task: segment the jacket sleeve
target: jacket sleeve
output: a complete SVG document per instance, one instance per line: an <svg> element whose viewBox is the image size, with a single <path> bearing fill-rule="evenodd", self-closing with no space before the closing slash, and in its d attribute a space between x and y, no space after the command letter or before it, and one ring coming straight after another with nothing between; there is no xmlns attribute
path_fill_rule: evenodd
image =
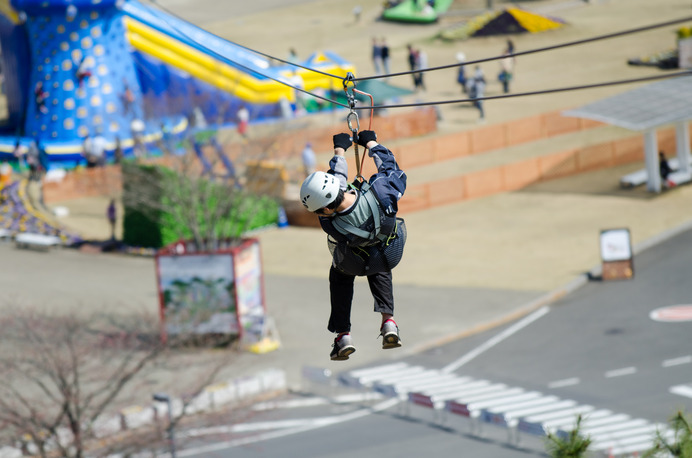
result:
<svg viewBox="0 0 692 458"><path fill-rule="evenodd" d="M330 169L327 173L333 174L339 179L340 185L340 189L345 191L348 186L348 167L347 162L343 156L339 156L335 154L330 161L329 164Z"/></svg>
<svg viewBox="0 0 692 458"><path fill-rule="evenodd" d="M373 159L379 171L371 177L369 182L385 212L389 216L395 215L398 210L397 202L403 195L405 191L407 178L405 173L400 169L391 151L382 145L378 145L370 149L370 155Z"/></svg>

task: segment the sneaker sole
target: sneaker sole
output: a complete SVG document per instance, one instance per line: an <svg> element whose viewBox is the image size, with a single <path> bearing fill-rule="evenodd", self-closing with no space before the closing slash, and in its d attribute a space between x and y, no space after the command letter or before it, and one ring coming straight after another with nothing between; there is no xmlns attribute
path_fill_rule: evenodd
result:
<svg viewBox="0 0 692 458"><path fill-rule="evenodd" d="M383 336L383 343L382 348L385 349L389 349L401 347L401 341L397 334L392 333L387 335Z"/></svg>
<svg viewBox="0 0 692 458"><path fill-rule="evenodd" d="M336 355L331 357L331 360L336 361L341 361L348 360L350 355L354 353L357 350L353 347L347 347L343 349Z"/></svg>

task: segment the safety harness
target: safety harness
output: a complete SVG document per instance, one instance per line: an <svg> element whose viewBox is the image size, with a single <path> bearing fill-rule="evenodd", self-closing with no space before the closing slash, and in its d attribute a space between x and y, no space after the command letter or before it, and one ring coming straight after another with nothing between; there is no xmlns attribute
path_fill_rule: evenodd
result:
<svg viewBox="0 0 692 458"><path fill-rule="evenodd" d="M365 199L372 213L374 221L374 228L370 232L354 226L348 222L344 221L337 217L332 220L332 224L339 230L353 235L370 242L381 242L388 243L388 239L396 236L396 230L393 231L393 234L386 234L381 231L380 205L376 197L373 192L369 192L371 187L368 182L362 182L360 186L361 197ZM352 184L351 186L355 188Z"/></svg>

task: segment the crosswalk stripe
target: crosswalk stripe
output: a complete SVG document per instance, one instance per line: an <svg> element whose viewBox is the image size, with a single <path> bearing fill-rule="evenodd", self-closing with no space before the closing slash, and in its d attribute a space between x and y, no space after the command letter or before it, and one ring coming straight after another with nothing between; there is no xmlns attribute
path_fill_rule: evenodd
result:
<svg viewBox="0 0 692 458"><path fill-rule="evenodd" d="M692 398L692 385L679 385L669 388L670 393L686 397Z"/></svg>
<svg viewBox="0 0 692 458"><path fill-rule="evenodd" d="M467 383L463 383L438 389L426 387L427 386L421 387L418 391L423 392L427 394L437 394L441 392L454 391L460 391L470 393L474 393L478 390L484 391L491 383L486 380L476 380Z"/></svg>
<svg viewBox="0 0 692 458"><path fill-rule="evenodd" d="M409 363L401 362L378 366L362 369L354 370L349 372L349 375L356 378L367 376L371 376L380 373L386 374L389 371L403 369L401 368L411 367L407 364Z"/></svg>
<svg viewBox="0 0 692 458"><path fill-rule="evenodd" d="M500 404L496 404L485 408L481 408L481 410L487 410L493 413L504 413L506 414L510 412L519 411L522 409L537 408L543 407L548 404L553 404L561 399L556 396L543 396L537 398L519 402L507 402Z"/></svg>
<svg viewBox="0 0 692 458"><path fill-rule="evenodd" d="M470 389L466 388L460 392L460 399L464 399L467 397L471 397L479 395L484 395L492 393L498 393L507 388L506 384L491 384L488 381L488 385L474 388Z"/></svg>
<svg viewBox="0 0 692 458"><path fill-rule="evenodd" d="M612 448L607 451L614 456L620 456L629 454L639 452L650 449L654 444L650 441L640 441L627 446L621 446Z"/></svg>
<svg viewBox="0 0 692 458"><path fill-rule="evenodd" d="M586 417L582 423L582 430L586 430L588 428L593 428L610 424L614 424L630 420L632 418L628 415L624 414L618 414L610 416L603 418L596 418Z"/></svg>
<svg viewBox="0 0 692 458"><path fill-rule="evenodd" d="M420 385L417 380L412 380L414 381L389 383L375 382L373 385L373 389L388 396L393 397L398 395L402 395ZM436 382L429 382L425 384L426 387L435 388L458 386L459 382L463 383L472 380L468 377L462 377L464 378L442 376Z"/></svg>
<svg viewBox="0 0 692 458"><path fill-rule="evenodd" d="M586 434L593 435L593 436L608 432L621 430L624 429L628 429L634 427L638 427L650 423L646 420L642 419L637 419L609 425L607 426L595 427L591 425L587 425L582 428L582 431Z"/></svg>
<svg viewBox="0 0 692 458"><path fill-rule="evenodd" d="M643 442L653 443L654 438L654 434L659 427L653 423L643 427L620 431L602 436L592 436L592 446L594 450L598 450L616 446L630 445L634 443ZM647 442L643 439L642 435L650 435Z"/></svg>
<svg viewBox="0 0 692 458"><path fill-rule="evenodd" d="M563 420L570 417L574 419L579 415L593 411L595 408L591 406L587 405L579 405L574 407L559 411L544 414L535 416L538 422L544 423L550 420Z"/></svg>
<svg viewBox="0 0 692 458"><path fill-rule="evenodd" d="M573 429L576 425L576 420L575 416L568 416L566 417L547 420L542 420L544 427L548 429L565 429L563 428ZM582 425L586 423L586 418L597 419L612 416L612 411L605 409L602 410L592 411L582 415ZM533 422L541 421L539 416L535 417L529 417L525 419L526 421Z"/></svg>
<svg viewBox="0 0 692 458"><path fill-rule="evenodd" d="M565 400L553 395L545 395L537 391L527 392L523 389L485 380L481 380L437 370L427 370L420 366L412 366L405 363L396 363L383 366L358 370L342 375L339 380L351 386L369 387L391 396L399 396L410 401L420 398L429 399L436 410L442 408L445 401L452 401L456 404L464 405L484 421L507 427L517 425L517 421L521 419L522 431L537 434L547 430L553 431L570 430L576 425L576 416L582 414L581 432L593 440L592 446L594 450L612 449L611 453L623 454L644 451L652 446L654 433L660 427L644 419L633 419L627 414L615 414L608 409L595 410L594 406L580 405L574 400ZM669 389L671 393L692 397L692 385L678 385ZM625 368L606 374L610 377L632 373L635 368ZM663 428L664 434L669 435L670 431ZM644 434L650 434L651 438L643 438Z"/></svg>
<svg viewBox="0 0 692 458"><path fill-rule="evenodd" d="M503 399L514 398L518 396L527 396L528 394L523 389L519 388L508 388L497 392L493 392L489 393L466 396L464 398L464 402L468 404L499 400Z"/></svg>
<svg viewBox="0 0 692 458"><path fill-rule="evenodd" d="M352 386L370 387L374 381L394 381L401 375L423 372L424 368L420 366L409 367L392 368L386 371L367 374L354 377L348 374L340 379L345 380L347 385Z"/></svg>
<svg viewBox="0 0 692 458"><path fill-rule="evenodd" d="M534 392L523 393L519 394L484 400L471 399L465 398L463 402L467 403L470 410L477 410L491 408L504 405L513 405L513 403L525 402L536 399L542 396L542 393L534 391Z"/></svg>
<svg viewBox="0 0 692 458"><path fill-rule="evenodd" d="M562 401L549 403L517 410L509 410L504 413L507 418L517 419L544 412L553 411L560 409L572 407L576 405L576 402L572 400L566 400Z"/></svg>

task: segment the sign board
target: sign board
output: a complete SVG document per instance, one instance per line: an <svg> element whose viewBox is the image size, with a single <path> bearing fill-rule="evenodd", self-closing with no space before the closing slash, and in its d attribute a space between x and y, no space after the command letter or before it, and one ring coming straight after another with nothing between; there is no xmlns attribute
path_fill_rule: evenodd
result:
<svg viewBox="0 0 692 458"><path fill-rule="evenodd" d="M692 38L688 38L682 39L678 41L678 62L679 68L685 69L688 68L692 68Z"/></svg>
<svg viewBox="0 0 692 458"><path fill-rule="evenodd" d="M602 276L603 280L621 279L628 279L633 277L633 254L632 254L630 233L628 229L619 228L615 229L602 230L600 234L600 250L602 262Z"/></svg>
<svg viewBox="0 0 692 458"><path fill-rule="evenodd" d="M162 325L162 336L186 334L196 335L213 334L240 335L242 339L259 340L263 336L266 318L260 249L258 240L248 239L239 245L213 252L195 252L190 243L178 242L161 250L156 256L156 263Z"/></svg>

